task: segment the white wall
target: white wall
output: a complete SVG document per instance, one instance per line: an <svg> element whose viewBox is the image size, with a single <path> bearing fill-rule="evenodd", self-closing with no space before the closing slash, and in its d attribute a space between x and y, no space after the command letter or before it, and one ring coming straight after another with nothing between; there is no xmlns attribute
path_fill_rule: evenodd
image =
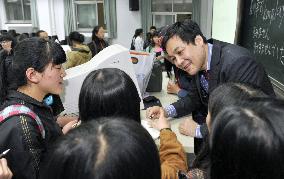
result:
<svg viewBox="0 0 284 179"><path fill-rule="evenodd" d="M53 4L54 10L55 27L55 33L51 35L58 35L59 40L63 40L65 39L64 24L64 1L62 0L54 0L54 6Z"/></svg>
<svg viewBox="0 0 284 179"><path fill-rule="evenodd" d="M0 0L0 29L5 29L3 28L4 26L4 13L5 15L4 10L4 4L3 0Z"/></svg>
<svg viewBox="0 0 284 179"><path fill-rule="evenodd" d="M140 10L138 11L129 11L129 1L127 0L118 0L116 1L117 13L117 38L112 40L111 43L112 44L119 44L125 46L126 48L130 48L131 41L133 34L134 36L135 29L140 28L142 28L141 21L141 11L140 13L141 8L140 6L139 8Z"/></svg>
<svg viewBox="0 0 284 179"><path fill-rule="evenodd" d="M200 28L203 34L207 39L211 38L212 34L212 13L213 0L201 0L201 7L200 24Z"/></svg>
<svg viewBox="0 0 284 179"><path fill-rule="evenodd" d="M30 24L6 24L6 12L4 8L4 0L0 0L0 29L6 29L4 30L14 29L18 32L21 33L26 32L30 32L32 29L32 25Z"/></svg>
<svg viewBox="0 0 284 179"><path fill-rule="evenodd" d="M42 30L46 31L50 36L51 32L51 22L49 10L49 1L43 0L37 0L37 10L39 15L38 16L39 25L39 29Z"/></svg>
<svg viewBox="0 0 284 179"><path fill-rule="evenodd" d="M37 4L39 17L39 29L44 30L50 35L58 35L59 40L64 40L65 38L64 25L64 1L62 0L47 0L49 1L43 0L37 0Z"/></svg>
<svg viewBox="0 0 284 179"><path fill-rule="evenodd" d="M238 0L214 0L213 11L212 35L213 38L227 42L232 43L234 43L237 19L237 12Z"/></svg>

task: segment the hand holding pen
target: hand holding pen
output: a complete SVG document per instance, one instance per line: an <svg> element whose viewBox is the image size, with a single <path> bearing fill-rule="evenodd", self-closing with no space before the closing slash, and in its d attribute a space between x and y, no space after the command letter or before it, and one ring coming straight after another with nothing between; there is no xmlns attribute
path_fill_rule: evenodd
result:
<svg viewBox="0 0 284 179"><path fill-rule="evenodd" d="M7 164L7 160L4 158L3 157L8 153L10 149L7 150L0 154L0 179L11 179L13 175Z"/></svg>
<svg viewBox="0 0 284 179"><path fill-rule="evenodd" d="M11 150L9 149L6 150L0 154L0 159L6 156L9 151Z"/></svg>

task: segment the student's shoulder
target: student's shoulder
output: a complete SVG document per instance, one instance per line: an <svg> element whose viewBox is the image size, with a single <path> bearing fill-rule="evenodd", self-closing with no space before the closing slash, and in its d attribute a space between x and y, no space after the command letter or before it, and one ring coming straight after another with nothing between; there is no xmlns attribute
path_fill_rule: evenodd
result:
<svg viewBox="0 0 284 179"><path fill-rule="evenodd" d="M0 132L2 137L5 136L9 137L16 136L22 136L25 130L26 131L34 131L38 130L37 124L35 120L30 116L23 114L18 114L20 115L15 115L8 117L3 121L1 123L0 128L1 132Z"/></svg>

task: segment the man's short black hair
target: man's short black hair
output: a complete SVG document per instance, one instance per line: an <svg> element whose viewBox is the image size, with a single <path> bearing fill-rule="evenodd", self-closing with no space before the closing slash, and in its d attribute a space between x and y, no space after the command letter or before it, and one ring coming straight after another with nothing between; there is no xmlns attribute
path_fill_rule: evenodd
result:
<svg viewBox="0 0 284 179"><path fill-rule="evenodd" d="M178 36L182 41L187 43L188 44L190 43L195 44L195 38L198 34L199 35L203 38L204 43L207 43L206 39L200 29L197 23L191 20L186 20L182 22L177 22L169 26L164 29L165 33L164 31L162 35L163 37L162 43L162 47L165 51L168 40L174 36ZM162 33L162 31L160 32Z"/></svg>
<svg viewBox="0 0 284 179"><path fill-rule="evenodd" d="M164 37L166 33L166 32L170 25L165 25L167 26L164 26L160 28L157 30L159 38L160 37Z"/></svg>

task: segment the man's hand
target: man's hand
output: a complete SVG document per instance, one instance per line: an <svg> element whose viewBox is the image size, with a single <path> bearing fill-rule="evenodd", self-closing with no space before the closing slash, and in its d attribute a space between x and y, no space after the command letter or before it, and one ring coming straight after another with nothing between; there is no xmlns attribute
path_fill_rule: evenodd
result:
<svg viewBox="0 0 284 179"><path fill-rule="evenodd" d="M167 117L167 115L163 108L158 106L155 106L147 108L146 113L146 118L153 119L157 119L159 118L161 114L161 110L163 111L162 115L165 117Z"/></svg>
<svg viewBox="0 0 284 179"><path fill-rule="evenodd" d="M160 108L160 117L157 119L152 119L148 120L150 126L158 130L160 130L166 128L170 128L170 124L168 120L166 120L168 119L164 117L165 115L164 113L166 112L162 109L164 108Z"/></svg>
<svg viewBox="0 0 284 179"><path fill-rule="evenodd" d="M178 93L180 90L180 86L179 88L178 84L174 83L169 81L167 87L167 93L175 94L179 94Z"/></svg>
<svg viewBox="0 0 284 179"><path fill-rule="evenodd" d="M195 131L197 127L198 124L194 121L193 122L192 118L188 118L186 119L180 123L179 127L179 131L181 134L193 137L195 137Z"/></svg>

